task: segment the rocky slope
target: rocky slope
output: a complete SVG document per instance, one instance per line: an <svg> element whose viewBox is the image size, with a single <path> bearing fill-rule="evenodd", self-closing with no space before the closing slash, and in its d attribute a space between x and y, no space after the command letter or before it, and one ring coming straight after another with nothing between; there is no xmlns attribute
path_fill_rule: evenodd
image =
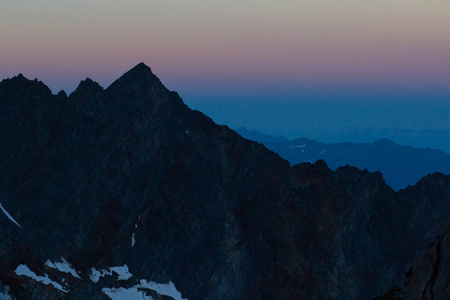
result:
<svg viewBox="0 0 450 300"><path fill-rule="evenodd" d="M376 300L392 300L396 299L407 300L443 300L450 299L450 285L449 281L450 275L450 231L448 228L442 235L438 236L436 240L428 246L426 250L415 259L410 270L406 273L407 281L405 285L401 288L395 287L385 294Z"/></svg>
<svg viewBox="0 0 450 300"><path fill-rule="evenodd" d="M438 173L423 178L417 185L396 193L385 183L380 173L372 173L347 166L331 171L323 161L292 166L260 144L245 139L226 127L217 125L202 113L189 109L177 94L166 89L148 67L141 63L125 74L105 90L88 78L68 97L63 93L54 96L42 82L29 80L20 75L0 82L0 190L2 209L0 213L0 292L21 299L92 299L144 297L159 299L368 299L381 294L394 285L401 285L409 262L447 226L450 216L450 177Z"/></svg>
<svg viewBox="0 0 450 300"><path fill-rule="evenodd" d="M444 234L438 237L435 242L428 247L424 254L419 257L415 260L409 273L409 279L404 289L404 299L450 299L450 284L449 286L450 270L449 266L450 260L450 232L448 229Z"/></svg>

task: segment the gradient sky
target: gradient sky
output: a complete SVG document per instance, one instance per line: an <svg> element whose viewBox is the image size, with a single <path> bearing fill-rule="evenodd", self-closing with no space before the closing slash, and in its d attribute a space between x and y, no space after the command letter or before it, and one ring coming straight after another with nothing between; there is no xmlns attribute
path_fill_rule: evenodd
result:
<svg viewBox="0 0 450 300"><path fill-rule="evenodd" d="M247 1L165 0L126 1L118 0L66 1L55 0L13 1L0 0L0 78L12 77L20 73L31 79L39 78L55 92L63 89L71 93L82 79L89 77L106 87L115 79L141 61L147 64L169 89L178 91L187 104L203 111L218 122L235 128L241 125L267 133L285 135L291 138L305 136L325 141L341 138L340 133L350 128L377 129L392 127L408 130L450 130L450 1L388 0L371 1L351 0L284 1L252 0ZM374 138L370 136L359 136L360 140Z"/></svg>

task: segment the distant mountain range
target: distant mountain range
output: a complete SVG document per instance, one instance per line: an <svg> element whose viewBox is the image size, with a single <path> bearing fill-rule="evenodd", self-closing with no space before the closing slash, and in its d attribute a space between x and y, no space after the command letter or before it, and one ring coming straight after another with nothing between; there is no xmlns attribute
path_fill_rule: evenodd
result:
<svg viewBox="0 0 450 300"><path fill-rule="evenodd" d="M416 148L425 148L440 149L447 153L450 153L450 130L440 129L442 130L434 129L420 130L408 129L404 129L392 127L380 129L360 128L345 128L333 137L332 143L336 143L338 141L367 141L367 137L373 140L376 140L384 138L392 140L401 145L409 145ZM332 137L328 136L323 138L329 139Z"/></svg>
<svg viewBox="0 0 450 300"><path fill-rule="evenodd" d="M245 139L227 127L218 125L205 115L186 106L178 94L167 89L145 64L140 63L105 89L93 80L85 79L69 97L63 91L54 96L44 83L20 75L0 82L0 239L0 299L133 299L174 300L349 299L365 300L385 294L384 299L399 290L393 286L404 286L406 272L414 282L407 285L416 289L404 300L421 298L425 289L432 299L448 299L448 252L447 234L431 248L426 247L445 231L450 223L450 177L439 173L425 176L415 185L396 192L386 184L380 173L346 166L331 171L323 160L291 166L288 162L259 143ZM313 146L295 140L288 148L301 151ZM318 146L313 152L332 151Z"/></svg>
<svg viewBox="0 0 450 300"><path fill-rule="evenodd" d="M250 131L242 127L236 131L246 138L262 143L269 149L277 153L283 158L294 164L306 162L315 162L320 159L323 159L331 169L336 170L339 166L349 165L357 167L361 169L367 169L372 172L380 171L388 184L396 190L404 188L408 185L413 185L424 176L436 172L440 172L444 174L450 174L450 155L443 151L428 148L422 149L399 145L387 139L381 139L371 143L336 143L328 144L322 143L306 138L301 138L291 141L281 136L276 137L274 136L261 134L256 131Z"/></svg>

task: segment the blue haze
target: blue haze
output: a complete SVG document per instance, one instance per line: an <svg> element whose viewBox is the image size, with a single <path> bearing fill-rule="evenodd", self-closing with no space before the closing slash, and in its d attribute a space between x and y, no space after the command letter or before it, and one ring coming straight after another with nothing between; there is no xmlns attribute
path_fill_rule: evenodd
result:
<svg viewBox="0 0 450 300"><path fill-rule="evenodd" d="M400 144L423 148L429 147L443 150L450 154L450 98L446 92L417 91L412 93L397 91L372 92L368 91L342 91L328 92L309 90L305 90L293 96L289 92L277 94L258 90L254 93L249 91L243 93L231 90L226 90L210 92L204 90L198 91L192 91L188 90L179 92L190 107L201 111L220 124L228 125L231 129L236 129L242 126L267 134L276 135L282 135L290 139L305 137L327 143L336 142L370 142L382 138L388 138Z"/></svg>

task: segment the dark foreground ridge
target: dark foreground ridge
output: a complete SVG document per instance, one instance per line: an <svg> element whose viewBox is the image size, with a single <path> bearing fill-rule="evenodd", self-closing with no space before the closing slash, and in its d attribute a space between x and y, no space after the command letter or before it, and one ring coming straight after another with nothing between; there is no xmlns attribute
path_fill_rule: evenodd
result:
<svg viewBox="0 0 450 300"><path fill-rule="evenodd" d="M438 173L425 177L414 186L396 193L384 181L380 173L372 173L347 166L331 171L323 161L292 166L260 144L245 139L225 126L219 126L200 112L189 109L176 92L170 92L142 62L105 89L90 79L81 82L77 90L68 97L63 93L54 96L43 83L18 76L0 83L0 256L0 298L5 295L21 299L126 299L132 294L161 299L369 299L383 294L393 286L403 286L407 272L415 256L446 229L450 216L450 177Z"/></svg>

